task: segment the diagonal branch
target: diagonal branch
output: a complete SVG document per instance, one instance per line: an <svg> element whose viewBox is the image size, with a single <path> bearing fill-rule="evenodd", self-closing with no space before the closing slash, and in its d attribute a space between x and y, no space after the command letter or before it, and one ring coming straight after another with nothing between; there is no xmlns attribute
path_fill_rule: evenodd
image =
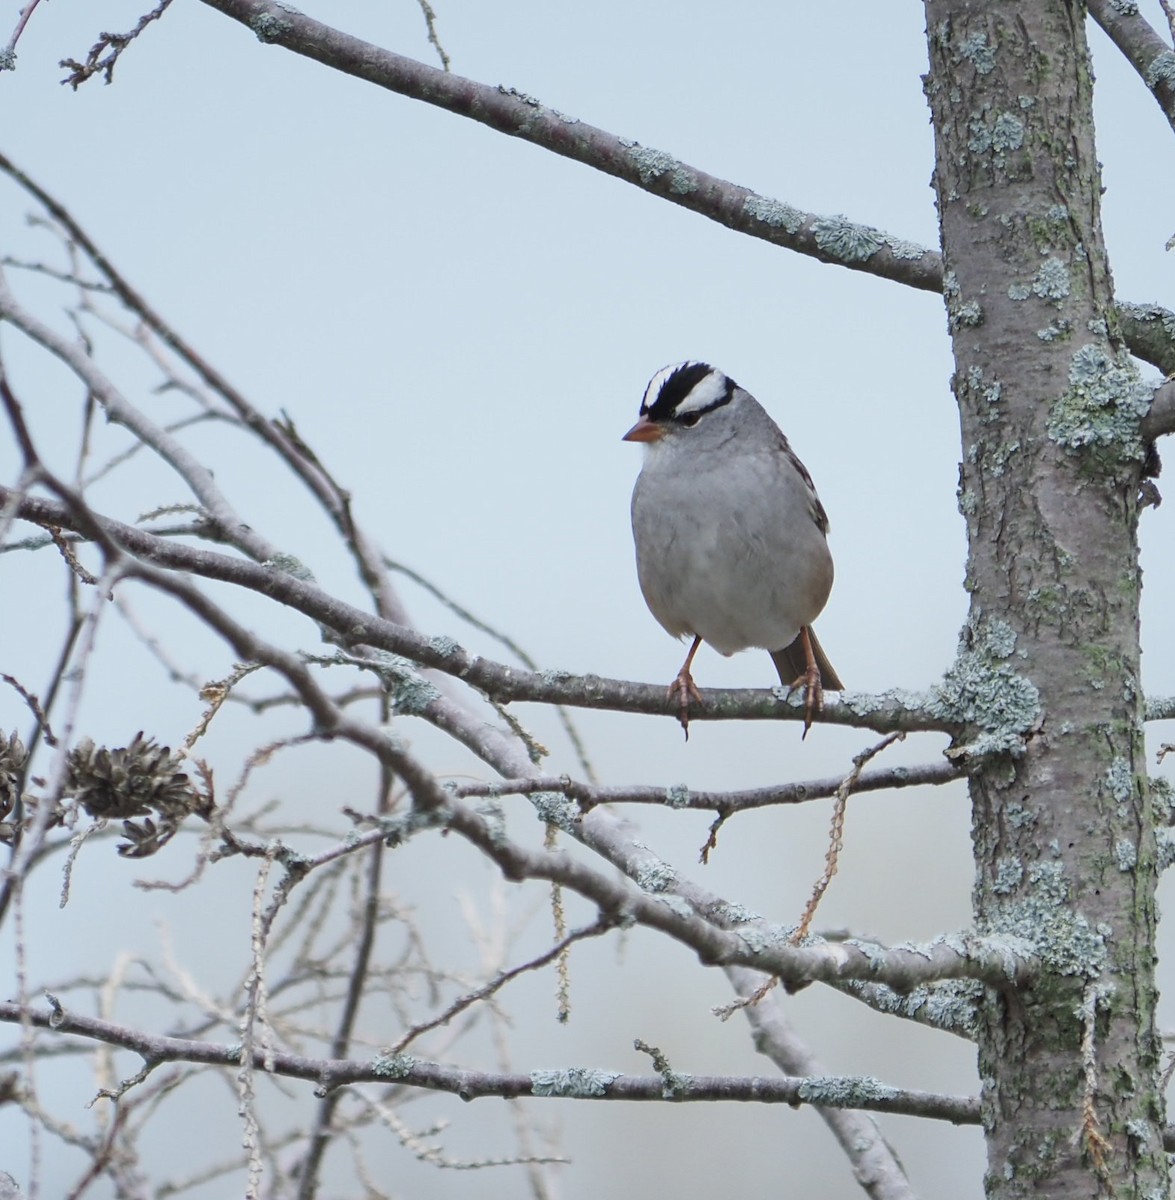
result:
<svg viewBox="0 0 1175 1200"><path fill-rule="evenodd" d="M428 103L602 171L735 230L825 261L860 270L928 291L942 290L941 260L937 252L838 216L824 217L805 212L709 174L666 153L617 136L559 112L514 89L487 85L432 67L334 29L275 0L203 0L207 4L251 29L258 38L393 92Z"/></svg>
<svg viewBox="0 0 1175 1200"><path fill-rule="evenodd" d="M231 407L244 425L279 457L310 492L341 533L381 614L404 624L408 616L388 576L380 554L354 520L349 495L334 480L315 454L306 446L291 422L267 419L136 290L79 223L69 209L13 163L7 156L0 152L0 169L37 201L61 228L69 246L77 248L87 257L120 302L211 390Z"/></svg>
<svg viewBox="0 0 1175 1200"><path fill-rule="evenodd" d="M1175 130L1175 54L1133 3L1124 3L1120 0L1088 0L1089 13L1135 69L1155 98L1168 122Z"/></svg>
<svg viewBox="0 0 1175 1200"><path fill-rule="evenodd" d="M270 644L230 616L182 576L141 563L127 563L123 578L138 578L171 595L229 643L241 659L264 663L280 672L299 695L318 731L349 742L373 754L381 764L403 781L414 802L412 817L419 827L444 826L460 835L496 864L509 881L536 880L563 885L594 904L602 914L634 921L663 933L693 950L705 964L741 965L763 970L791 984L859 979L880 982L905 992L921 983L946 978L971 978L1001 987L1032 977L1035 948L1023 940L963 934L946 935L924 945L887 947L861 941L793 946L789 930L757 924L744 930L719 928L663 893L667 880L653 877L638 889L565 853L531 849L506 837L498 822L457 802L429 770L384 729L339 710L318 684L306 663L298 656Z"/></svg>
<svg viewBox="0 0 1175 1200"><path fill-rule="evenodd" d="M236 514L216 482L211 471L199 461L174 437L128 402L119 390L97 366L84 347L62 336L19 304L0 273L0 322L8 322L68 366L102 407L109 421L123 426L140 441L148 445L184 479L223 537L259 561L277 557L277 549L253 530Z"/></svg>
<svg viewBox="0 0 1175 1200"><path fill-rule="evenodd" d="M350 742L374 755L381 764L403 781L413 800L413 817L421 827L441 825L459 834L495 863L509 881L536 880L563 885L596 905L601 914L635 921L663 933L693 950L706 964L750 966L793 984L859 979L880 982L905 992L921 983L945 978L973 978L998 987L1032 976L1035 948L1023 941L961 934L942 937L924 945L887 948L863 942L793 946L789 930L757 924L744 930L719 928L672 898L659 895L666 887L665 878L651 879L638 889L563 852L530 849L507 838L497 822L456 802L433 774L385 730L338 709L300 657L266 642L210 600L185 577L142 562L124 563L122 578L138 578L175 598L231 645L240 659L264 663L280 672L299 695L318 732Z"/></svg>
<svg viewBox="0 0 1175 1200"><path fill-rule="evenodd" d="M554 671L531 672L468 653L450 638L428 636L355 607L273 564L260 564L197 547L178 544L87 509L86 522L65 504L26 495L0 484L0 510L43 526L56 526L86 535L91 520L104 536L143 562L241 586L296 610L354 642L378 647L469 683L501 703L524 701L657 715L668 712L664 687ZM824 709L819 721L880 732L956 732L956 719L934 690L929 693L888 692L877 695L850 693ZM802 720L802 701L785 697L780 689L703 689L704 704L694 716L695 720ZM1146 720L1162 720L1171 707L1166 700L1148 701Z"/></svg>
<svg viewBox="0 0 1175 1200"><path fill-rule="evenodd" d="M525 973L541 969L557 959L573 944L586 938L599 936L611 930L614 924L601 915L593 923L575 930L560 939L540 955L512 968L500 970L497 974L479 987L457 998L442 1012L407 1029L387 1052L394 1055L402 1053L410 1044L423 1034L448 1023L456 1016L470 1007L492 996L504 986Z"/></svg>
<svg viewBox="0 0 1175 1200"><path fill-rule="evenodd" d="M263 43L273 44L390 91L439 107L613 176L736 231L816 259L928 291L943 291L942 258L936 251L838 215L816 215L707 173L660 150L620 137L562 113L513 88L487 85L429 66L334 29L275 0L201 0L252 30ZM1157 345L1153 326L1141 338L1130 313L1120 313L1121 327L1133 353L1167 372L1175 361L1175 338L1167 336Z"/></svg>
<svg viewBox="0 0 1175 1200"><path fill-rule="evenodd" d="M823 1106L818 1111L853 1166L856 1177L871 1200L913 1200L916 1196L900 1160L873 1119L860 1111ZM810 1078L824 1076L824 1070L787 1021L777 993L770 993L757 1004L744 1007L743 1012L753 1031L755 1048L772 1060L783 1074ZM729 968L727 974L737 994L751 995L760 989L764 978L743 968Z"/></svg>

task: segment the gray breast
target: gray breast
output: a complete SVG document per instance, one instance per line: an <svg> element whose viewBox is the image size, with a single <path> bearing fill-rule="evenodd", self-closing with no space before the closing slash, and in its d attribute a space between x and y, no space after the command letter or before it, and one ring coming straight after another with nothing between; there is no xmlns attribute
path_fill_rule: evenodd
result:
<svg viewBox="0 0 1175 1200"><path fill-rule="evenodd" d="M803 625L810 624L821 611L831 589L833 568L825 536L812 515L809 492L802 478L775 447L755 453L680 454L674 446L663 445L648 456L633 493L632 518L640 586L650 610L661 625L675 636L698 635L724 655L752 646L773 650L789 645Z"/></svg>

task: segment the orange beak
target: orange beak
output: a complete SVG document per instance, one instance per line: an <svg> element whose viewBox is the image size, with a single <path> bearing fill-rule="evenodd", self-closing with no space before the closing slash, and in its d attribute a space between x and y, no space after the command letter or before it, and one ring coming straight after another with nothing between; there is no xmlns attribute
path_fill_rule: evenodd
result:
<svg viewBox="0 0 1175 1200"><path fill-rule="evenodd" d="M663 436L663 429L646 417L641 417L635 425L623 436L622 440L648 443L660 440Z"/></svg>

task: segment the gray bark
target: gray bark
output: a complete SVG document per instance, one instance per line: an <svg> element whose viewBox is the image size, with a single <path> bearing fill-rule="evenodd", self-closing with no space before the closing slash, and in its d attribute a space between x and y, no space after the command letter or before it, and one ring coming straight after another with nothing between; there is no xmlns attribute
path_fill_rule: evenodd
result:
<svg viewBox="0 0 1175 1200"><path fill-rule="evenodd" d="M1015 670L994 702L1037 709L1028 734L971 759L976 924L984 933L1027 938L1042 964L1033 982L987 991L978 1026L989 1196L1140 1197L1167 1194L1154 981L1156 850L1145 768L1139 641L1138 499L1145 447L1138 428L1148 402L1123 349L1100 222L1100 180L1093 139L1092 78L1084 31L1085 5L1062 0L976 4L960 0L926 0L931 70L925 81L936 133L936 178L962 440L960 502L969 538L967 585L973 598L961 648L978 686L995 665Z"/></svg>

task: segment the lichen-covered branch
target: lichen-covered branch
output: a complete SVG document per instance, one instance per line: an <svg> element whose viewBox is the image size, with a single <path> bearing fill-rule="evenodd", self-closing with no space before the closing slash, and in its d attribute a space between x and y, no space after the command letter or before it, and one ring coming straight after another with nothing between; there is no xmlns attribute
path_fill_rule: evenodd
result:
<svg viewBox="0 0 1175 1200"><path fill-rule="evenodd" d="M680 161L669 154L617 136L549 108L514 89L486 85L394 53L344 33L273 0L203 0L247 27L264 43L276 45L386 89L447 110L605 172L738 231L819 259L889 278L923 290L938 291L941 286L941 264L937 252L840 216L817 216L713 176Z"/></svg>
<svg viewBox="0 0 1175 1200"><path fill-rule="evenodd" d="M376 647L465 681L500 703L527 701L660 715L669 711L664 687L554 671L531 672L468 654L452 638L427 636L343 602L301 577L305 572L290 558L264 564L164 539L111 518L93 516L107 536L143 563L239 585L290 607L337 632L338 641ZM934 697L895 692L874 696L854 693L827 705L819 720L883 732L928 730L948 732L953 728L949 708L939 706ZM695 720L759 719L803 720L802 700L777 689L705 689ZM10 506L21 519L84 533L77 516L65 505L0 487L0 507ZM398 697L399 711L410 714L439 699L435 688L419 677L405 675Z"/></svg>
<svg viewBox="0 0 1175 1200"><path fill-rule="evenodd" d="M1132 354L1156 367L1165 377L1175 372L1175 312L1156 304L1141 304L1118 301L1115 311L1122 334ZM1163 432L1171 432L1170 427L1146 432L1146 436L1153 437Z"/></svg>
<svg viewBox="0 0 1175 1200"><path fill-rule="evenodd" d="M948 980L915 988L907 993L899 993L883 985L853 981L838 985L839 990L860 1000L875 1011L907 1020L969 1040L974 1041L978 1009L983 990L982 985L970 980Z"/></svg>
<svg viewBox="0 0 1175 1200"><path fill-rule="evenodd" d="M1144 437L1152 440L1160 436L1175 433L1175 383L1167 382L1156 388L1150 410L1142 422L1141 431Z"/></svg>
<svg viewBox="0 0 1175 1200"><path fill-rule="evenodd" d="M534 850L510 839L492 814L475 812L453 798L432 773L384 729L337 707L301 657L271 644L215 604L184 575L130 559L121 565L122 578L139 579L176 599L228 642L239 659L266 664L281 673L300 698L320 734L349 742L371 753L406 786L414 802L413 816L419 827L442 826L469 840L511 880L541 880L560 885L591 901L607 918L635 922L657 930L686 945L706 964L751 966L791 983L861 979L883 982L900 991L939 978L977 978L999 987L1031 973L1034 949L1028 942L1011 938L988 940L967 935L945 936L925 945L890 949L863 942L793 946L792 931L747 918L726 930L694 911L687 900L668 894L675 872L649 871L646 860L624 866L640 884L637 888L562 851ZM591 821L582 822L576 806L567 801L567 811L549 803L541 809L544 820L583 837L586 845L593 845ZM614 829L605 824L599 831L615 861L636 851L635 842L616 843Z"/></svg>
<svg viewBox="0 0 1175 1200"><path fill-rule="evenodd" d="M675 870L662 862L659 870L643 870L639 891L564 854L534 851L507 840L496 823L453 802L442 813L444 824L474 844L511 879L543 879L555 882L594 902L604 913L621 915L663 933L691 948L705 965L742 965L773 975L791 985L857 979L883 982L899 991L907 991L923 982L951 978L980 979L998 988L1032 977L1035 949L1026 939L1011 937L988 939L965 933L946 935L920 945L885 947L861 941L793 945L791 928L769 925L747 914L727 930L697 916L687 898L674 894ZM585 843L594 844L589 832Z"/></svg>
<svg viewBox="0 0 1175 1200"><path fill-rule="evenodd" d="M938 252L839 215L817 215L711 175L666 153L586 124L511 88L489 86L427 65L346 34L274 0L202 0L247 27L264 43L274 44L388 90L444 109L597 169L739 232L823 261L876 275L922 290L943 290L942 262ZM1153 336L1135 343L1130 322L1122 324L1133 353L1156 365L1175 359L1175 339L1156 344Z"/></svg>
<svg viewBox="0 0 1175 1200"><path fill-rule="evenodd" d="M1175 131L1175 54L1140 12L1134 0L1088 0L1089 13L1131 64L1152 94L1168 122Z"/></svg>
<svg viewBox="0 0 1175 1200"><path fill-rule="evenodd" d="M320 1094L358 1083L391 1084L450 1093L468 1101L484 1097L665 1102L750 1102L835 1107L929 1117L959 1124L976 1124L979 1120L978 1102L971 1098L896 1088L865 1077L839 1076L767 1078L674 1074L670 1085L663 1075L639 1076L591 1068L565 1068L506 1074L462 1069L404 1054L380 1056L368 1061L315 1058L274 1050L267 1056L259 1048L254 1055L254 1070L313 1083ZM236 1070L241 1063L239 1046L155 1034L72 1012L58 1005L42 1008L0 1001L0 1022L27 1024L63 1036L75 1036L131 1050L152 1067L167 1062L188 1062Z"/></svg>
<svg viewBox="0 0 1175 1200"><path fill-rule="evenodd" d="M585 812L605 804L657 805L682 810L734 813L775 806L796 804L826 798L835 794L843 779L836 777L733 791L714 791L677 786L594 785L562 776L543 775L488 783L459 784L453 790L457 797L495 797L514 794L531 796L542 792L557 793L573 801ZM852 786L853 793L949 783L963 776L949 761L908 767L881 768L863 772Z"/></svg>
<svg viewBox="0 0 1175 1200"><path fill-rule="evenodd" d="M940 978L973 978L1000 987L1031 975L1035 950L1030 942L1013 937L986 939L967 934L945 935L924 945L888 948L860 941L794 946L791 930L748 919L745 928L722 929L694 913L686 901L664 895L673 876L646 873L639 890L561 851L533 850L508 838L497 820L459 804L426 767L382 729L337 708L300 657L269 644L203 595L187 578L151 566L129 563L123 570L128 578L139 578L172 595L229 642L238 657L277 668L297 692L322 733L351 742L373 754L409 788L421 826L439 825L456 832L481 850L511 880L544 880L565 887L594 903L602 914L659 930L692 949L705 964L743 965L768 972L791 984L861 979L884 983L900 991ZM560 826L573 825L578 818L548 805L544 820Z"/></svg>
<svg viewBox="0 0 1175 1200"><path fill-rule="evenodd" d="M900 1160L873 1119L861 1110L823 1105L818 1111L852 1165L857 1179L872 1200L917 1200ZM767 993L757 1004L742 1007L742 1012L753 1032L755 1048L771 1060L784 1075L826 1079L828 1074L788 1022L777 993ZM761 989L764 978L742 968L729 968L727 974L735 991L746 996Z"/></svg>

